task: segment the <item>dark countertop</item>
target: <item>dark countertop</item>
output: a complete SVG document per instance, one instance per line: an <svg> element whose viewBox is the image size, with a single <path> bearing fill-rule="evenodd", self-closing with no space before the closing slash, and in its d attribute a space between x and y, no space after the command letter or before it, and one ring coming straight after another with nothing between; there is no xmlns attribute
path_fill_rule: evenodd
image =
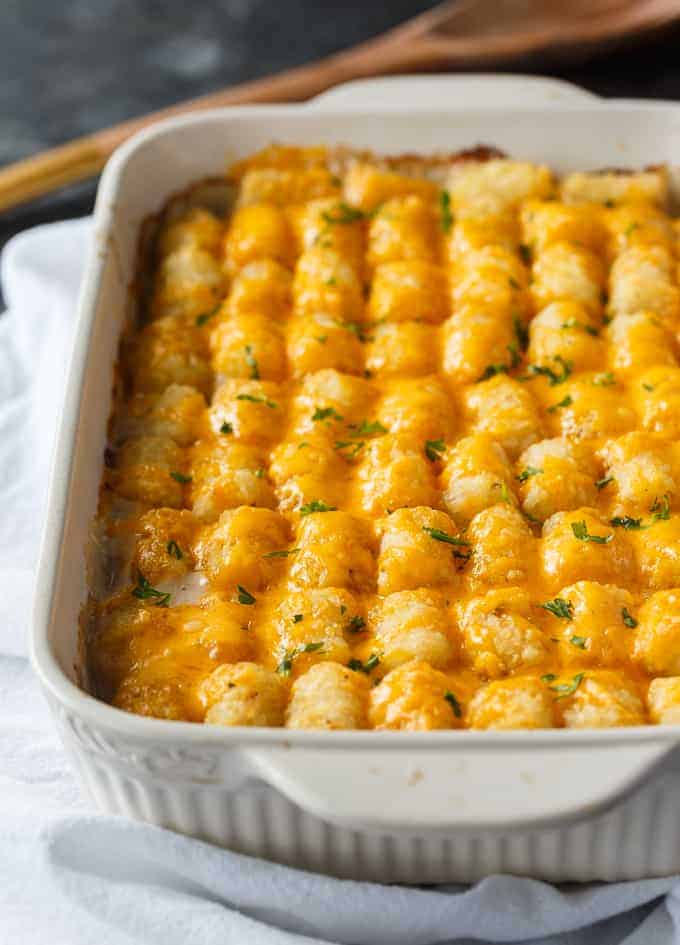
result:
<svg viewBox="0 0 680 945"><path fill-rule="evenodd" d="M7 74L0 82L0 165L91 131L227 85L270 73L322 56L376 34L435 4L418 0L383 0L379 3L353 0L210 0L192 4L182 0L65 0L55 5L39 0L6 0L0 6L0 61ZM518 65L514 71L535 72L567 79L605 96L680 98L680 32L676 30L638 48L633 55L627 48L582 63ZM41 222L88 213L92 206L95 185L86 185L0 216L0 246L16 231Z"/></svg>

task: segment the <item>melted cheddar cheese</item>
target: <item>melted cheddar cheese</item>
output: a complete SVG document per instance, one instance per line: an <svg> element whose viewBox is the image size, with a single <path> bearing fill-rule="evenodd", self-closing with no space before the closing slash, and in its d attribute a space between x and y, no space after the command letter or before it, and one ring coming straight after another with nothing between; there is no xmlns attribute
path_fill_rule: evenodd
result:
<svg viewBox="0 0 680 945"><path fill-rule="evenodd" d="M451 161L446 180L389 162L313 149L270 148L232 169L235 205L225 219L202 207L162 215L143 322L122 345L123 396L115 412L100 508L109 590L98 599L88 646L90 674L98 696L132 713L218 725L406 729L591 727L680 722L680 299L675 225L668 215L666 171L572 174L559 181L548 167L481 155Z"/></svg>

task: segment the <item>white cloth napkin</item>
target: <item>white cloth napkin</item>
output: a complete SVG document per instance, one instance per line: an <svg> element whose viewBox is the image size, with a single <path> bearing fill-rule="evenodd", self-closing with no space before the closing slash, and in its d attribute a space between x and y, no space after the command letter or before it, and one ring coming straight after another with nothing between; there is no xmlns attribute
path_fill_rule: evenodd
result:
<svg viewBox="0 0 680 945"><path fill-rule="evenodd" d="M81 796L24 655L24 641L54 428L59 409L74 320L74 302L90 238L89 220L48 225L21 235L9 243L2 257L2 285L9 311L0 317L0 851L0 944L51 945L290 945L297 943L357 945L470 945L474 942L535 942L544 945L680 945L680 882L675 878L558 890L545 883L505 876L492 877L471 888L448 887L426 890L338 881L250 859L163 830L96 813Z"/></svg>

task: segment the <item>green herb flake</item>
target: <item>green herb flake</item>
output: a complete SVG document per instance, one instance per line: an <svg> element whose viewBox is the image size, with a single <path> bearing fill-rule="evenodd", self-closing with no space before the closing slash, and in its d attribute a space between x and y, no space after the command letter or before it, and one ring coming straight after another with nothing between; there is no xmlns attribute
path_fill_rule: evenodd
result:
<svg viewBox="0 0 680 945"><path fill-rule="evenodd" d="M573 318L561 323L560 328L564 330L573 329L578 329L583 331L594 337L599 336L599 329L594 326L584 323L574 318Z"/></svg>
<svg viewBox="0 0 680 945"><path fill-rule="evenodd" d="M297 553L300 549L296 547L291 549L283 550L276 550L262 555L262 558L266 559L279 558L286 558L291 555Z"/></svg>
<svg viewBox="0 0 680 945"><path fill-rule="evenodd" d="M366 622L364 618L359 615L354 615L350 620L346 628L348 632L353 633L357 633L362 631L366 626Z"/></svg>
<svg viewBox="0 0 680 945"><path fill-rule="evenodd" d="M319 343L321 344L325 344L328 340L328 336L326 335L318 335L320 336L315 336L315 340Z"/></svg>
<svg viewBox="0 0 680 945"><path fill-rule="evenodd" d="M645 390L649 392L653 392L655 388L654 385L649 384L643 381L642 386Z"/></svg>
<svg viewBox="0 0 680 945"><path fill-rule="evenodd" d="M654 521L666 520L670 520L670 505L668 495L664 495L661 500L656 497L650 509Z"/></svg>
<svg viewBox="0 0 680 945"><path fill-rule="evenodd" d="M364 663L360 659L354 658L350 659L347 665L352 671L361 672L367 675L380 664L380 658L378 654L373 653Z"/></svg>
<svg viewBox="0 0 680 945"><path fill-rule="evenodd" d="M508 365L501 363L496 364L488 364L479 378L479 382L487 380L500 374L507 374L509 370Z"/></svg>
<svg viewBox="0 0 680 945"><path fill-rule="evenodd" d="M587 638L578 635L574 635L570 637L569 642L574 646L582 650L586 650Z"/></svg>
<svg viewBox="0 0 680 945"><path fill-rule="evenodd" d="M181 484L186 484L192 482L192 477L183 474L177 471L173 471L169 474L174 480Z"/></svg>
<svg viewBox="0 0 680 945"><path fill-rule="evenodd" d="M458 700L453 692L447 691L444 696L444 699L448 702L451 707L455 717L459 719L462 717L462 708Z"/></svg>
<svg viewBox="0 0 680 945"><path fill-rule="evenodd" d="M256 603L256 599L246 588L239 584L237 587L238 597L237 595L238 603L244 605L253 605Z"/></svg>
<svg viewBox="0 0 680 945"><path fill-rule="evenodd" d="M639 530L643 528L642 522L641 518L634 518L627 516L616 516L610 519L610 524L614 527L621 527L630 530Z"/></svg>
<svg viewBox="0 0 680 945"><path fill-rule="evenodd" d="M365 445L365 441L350 441L336 441L333 448L342 454L345 459L350 460L354 459Z"/></svg>
<svg viewBox="0 0 680 945"><path fill-rule="evenodd" d="M565 683L553 685L549 685L549 689L554 692L558 693L557 700L565 698L576 692L585 675L586 674L582 672L575 675L570 683ZM540 678L544 679L547 677L542 677Z"/></svg>
<svg viewBox="0 0 680 945"><path fill-rule="evenodd" d="M542 682L548 683L552 682L558 678L556 674L549 673L541 676L540 678Z"/></svg>
<svg viewBox="0 0 680 945"><path fill-rule="evenodd" d="M626 626L630 628L634 628L638 626L638 621L631 615L625 606L621 611L622 618L623 622Z"/></svg>
<svg viewBox="0 0 680 945"><path fill-rule="evenodd" d="M180 561L183 557L183 553L177 542L174 540L170 540L167 544L167 553L171 556Z"/></svg>
<svg viewBox="0 0 680 945"><path fill-rule="evenodd" d="M560 597L557 597L540 605L544 609L551 613L556 617L569 621L573 620L573 605L571 601Z"/></svg>
<svg viewBox="0 0 680 945"><path fill-rule="evenodd" d="M362 210L351 206L345 202L340 202L335 209L335 211L326 211L321 214L322 218L327 225L347 225L365 219L366 215Z"/></svg>
<svg viewBox="0 0 680 945"><path fill-rule="evenodd" d="M545 365L529 365L529 373L535 376L544 376L548 379L550 386L555 386L564 383L572 373L573 369L573 361L564 359L561 355L557 355L552 359L559 367L559 372Z"/></svg>
<svg viewBox="0 0 680 945"><path fill-rule="evenodd" d="M250 369L250 379L260 380L260 375L258 363L252 352L252 347L249 345L245 345L245 360L247 365Z"/></svg>
<svg viewBox="0 0 680 945"><path fill-rule="evenodd" d="M314 513L328 512L337 510L337 508L326 503L322 500L315 499L302 506L299 510L301 516L305 516Z"/></svg>
<svg viewBox="0 0 680 945"><path fill-rule="evenodd" d="M520 350L524 351L528 347L529 337L529 332L526 325L516 313L513 317L513 329Z"/></svg>
<svg viewBox="0 0 680 945"><path fill-rule="evenodd" d="M469 546L469 542L463 539L451 535L438 528L423 526L422 530L430 536L434 540L456 546Z"/></svg>
<svg viewBox="0 0 680 945"><path fill-rule="evenodd" d="M353 431L350 435L353 437L380 435L388 433L388 429L383 424L378 421L369 422L368 420L363 420L359 425L353 424L349 424L348 427Z"/></svg>
<svg viewBox="0 0 680 945"><path fill-rule="evenodd" d="M443 439L438 439L436 440L426 440L424 450L426 456L432 463L440 459L441 454L445 451L446 447Z"/></svg>
<svg viewBox="0 0 680 945"><path fill-rule="evenodd" d="M441 191L439 202L440 208L440 222L442 231L446 234L450 232L454 219L451 209L451 199L449 191L445 189Z"/></svg>
<svg viewBox="0 0 680 945"><path fill-rule="evenodd" d="M571 528L575 538L581 541L599 544L609 544L615 537L611 534L605 536L599 535L591 535L588 531L585 520L571 523Z"/></svg>
<svg viewBox="0 0 680 945"><path fill-rule="evenodd" d="M212 318L217 314L221 307L221 302L211 310L207 312L198 315L195 320L196 325L200 327L204 325Z"/></svg>
<svg viewBox="0 0 680 945"><path fill-rule="evenodd" d="M508 282L511 288L515 290L519 290L521 287L517 280L515 279L511 276L508 277Z"/></svg>
<svg viewBox="0 0 680 945"><path fill-rule="evenodd" d="M228 435L233 433L233 425L226 421L221 424L219 431L221 434Z"/></svg>
<svg viewBox="0 0 680 945"><path fill-rule="evenodd" d="M529 246L525 243L521 243L518 248L519 254L521 258L525 265L530 265L531 261L531 250Z"/></svg>
<svg viewBox="0 0 680 945"><path fill-rule="evenodd" d="M609 477L604 477L596 481L595 485L599 492L612 482L614 481L614 477L608 476Z"/></svg>
<svg viewBox="0 0 680 945"><path fill-rule="evenodd" d="M138 576L138 582L131 592L134 597L141 600L148 600L153 602L154 606L163 607L167 607L171 597L170 593L161 591L151 585L149 581L140 573Z"/></svg>
<svg viewBox="0 0 680 945"><path fill-rule="evenodd" d="M636 222L631 222L623 233L626 238L630 237L635 230L640 228L640 223Z"/></svg>
<svg viewBox="0 0 680 945"><path fill-rule="evenodd" d="M599 374L593 379L592 384L595 386L606 387L615 386L617 382L613 372L605 372Z"/></svg>
<svg viewBox="0 0 680 945"><path fill-rule="evenodd" d="M285 652L284 656L277 667L277 673L286 676L291 674L293 660L300 654L322 651L324 644L323 640L300 645ZM295 615L294 621L297 622L295 618L299 616L301 620L303 615Z"/></svg>
<svg viewBox="0 0 680 945"><path fill-rule="evenodd" d="M278 407L277 403L263 396L244 393L236 395L235 399L241 401L246 401L258 404L262 404L271 409L274 409Z"/></svg>
<svg viewBox="0 0 680 945"><path fill-rule="evenodd" d="M530 478L537 475L543 474L544 470L540 468L528 466L516 477L520 483L524 483Z"/></svg>
<svg viewBox="0 0 680 945"><path fill-rule="evenodd" d="M333 406L324 408L317 407L312 416L312 421L322 421L330 419L341 421L345 418L335 410Z"/></svg>
<svg viewBox="0 0 680 945"><path fill-rule="evenodd" d="M549 413L555 413L558 409L567 407L573 404L573 399L571 395L566 395L562 400L548 407L547 409Z"/></svg>
<svg viewBox="0 0 680 945"><path fill-rule="evenodd" d="M304 615L302 614L295 614L293 617L293 622L296 623L302 622Z"/></svg>

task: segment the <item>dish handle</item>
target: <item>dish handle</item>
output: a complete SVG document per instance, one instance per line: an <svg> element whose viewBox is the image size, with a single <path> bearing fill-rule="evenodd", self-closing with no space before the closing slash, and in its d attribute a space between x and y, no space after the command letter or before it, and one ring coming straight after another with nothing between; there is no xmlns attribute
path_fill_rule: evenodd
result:
<svg viewBox="0 0 680 945"><path fill-rule="evenodd" d="M413 742L400 747L337 746L331 749L293 744L246 749L251 771L310 813L344 826L372 830L507 830L548 825L601 812L634 789L673 749L672 743L640 740L631 743L571 742L565 740L559 745L522 746L509 744L414 747Z"/></svg>

